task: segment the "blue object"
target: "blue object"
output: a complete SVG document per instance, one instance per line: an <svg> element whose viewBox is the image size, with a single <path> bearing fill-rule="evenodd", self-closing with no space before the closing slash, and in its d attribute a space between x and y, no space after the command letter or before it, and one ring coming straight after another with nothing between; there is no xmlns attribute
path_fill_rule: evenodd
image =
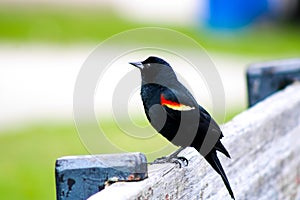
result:
<svg viewBox="0 0 300 200"><path fill-rule="evenodd" d="M209 26L214 28L233 29L243 27L252 23L256 19L261 16L268 11L268 0L213 0L209 0L209 11L208 22Z"/></svg>

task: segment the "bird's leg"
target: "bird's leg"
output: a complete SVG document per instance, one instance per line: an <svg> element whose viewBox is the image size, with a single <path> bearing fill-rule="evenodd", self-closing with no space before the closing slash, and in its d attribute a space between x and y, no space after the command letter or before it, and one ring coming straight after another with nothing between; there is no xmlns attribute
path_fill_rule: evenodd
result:
<svg viewBox="0 0 300 200"><path fill-rule="evenodd" d="M177 155L185 148L183 147L181 147L174 152L168 156L163 156L165 157L158 158L151 163L149 164L156 164L171 163L175 163L180 165L180 167L182 166L186 166L188 165L188 161L185 157L181 157Z"/></svg>

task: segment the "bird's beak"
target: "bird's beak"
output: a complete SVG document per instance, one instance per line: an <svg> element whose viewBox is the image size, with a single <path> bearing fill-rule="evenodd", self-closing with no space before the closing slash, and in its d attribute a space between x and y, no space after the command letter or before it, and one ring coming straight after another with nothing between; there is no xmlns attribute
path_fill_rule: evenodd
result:
<svg viewBox="0 0 300 200"><path fill-rule="evenodd" d="M128 63L142 70L144 67L142 63L140 62L130 62Z"/></svg>

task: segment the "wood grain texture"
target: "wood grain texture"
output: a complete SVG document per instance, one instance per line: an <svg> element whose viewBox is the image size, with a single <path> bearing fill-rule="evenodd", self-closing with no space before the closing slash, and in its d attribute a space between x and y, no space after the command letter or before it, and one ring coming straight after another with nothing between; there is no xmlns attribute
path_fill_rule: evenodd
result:
<svg viewBox="0 0 300 200"><path fill-rule="evenodd" d="M300 92L300 84L297 83L275 94L246 111L236 116L233 120L222 126L224 137L222 141L231 155L232 159L229 159L222 155L218 154L222 164L230 182L236 198L244 200L251 199L267 200L272 199L280 199L299 200L300 182ZM197 199L231 199L220 177L193 148L187 148L179 154L189 159L189 166L181 168L175 164L158 164L149 166L149 178L139 182L121 182L115 183L90 198L89 200L110 199L119 200L136 199L140 200L145 199L149 200L156 199L186 199L190 200Z"/></svg>

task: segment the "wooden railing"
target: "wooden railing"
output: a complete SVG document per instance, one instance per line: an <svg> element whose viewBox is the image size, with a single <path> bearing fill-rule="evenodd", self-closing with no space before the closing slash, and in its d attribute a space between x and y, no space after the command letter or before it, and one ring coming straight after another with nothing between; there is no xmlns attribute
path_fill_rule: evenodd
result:
<svg viewBox="0 0 300 200"><path fill-rule="evenodd" d="M222 126L222 130L225 136L222 141L231 154L232 159L228 159L221 154L219 156L235 194L236 199L283 199L300 200L300 85L297 81L286 88L271 95L260 102L256 101L252 107L237 116L229 122ZM179 154L189 160L189 165L183 167L172 163L147 165L147 161L144 155L139 153L119 154L64 158L58 159L56 168L57 192L57 199L85 199L91 196L89 200L111 199L115 200L170 199L231 199L220 177L206 162L194 148L186 148ZM255 74L256 78L262 78Z"/></svg>

